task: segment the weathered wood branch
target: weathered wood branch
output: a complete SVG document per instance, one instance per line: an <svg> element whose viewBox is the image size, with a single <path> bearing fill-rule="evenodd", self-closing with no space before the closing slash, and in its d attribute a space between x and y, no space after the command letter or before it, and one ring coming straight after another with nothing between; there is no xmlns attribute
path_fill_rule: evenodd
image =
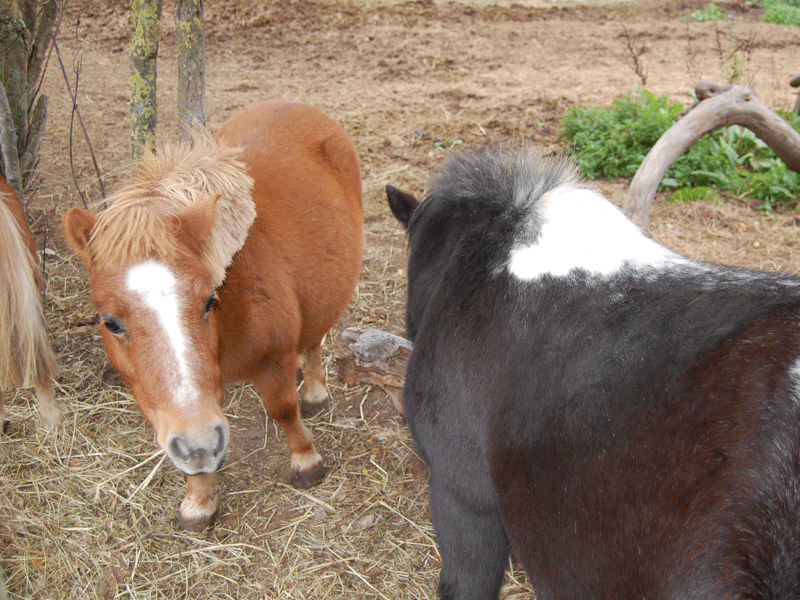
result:
<svg viewBox="0 0 800 600"><path fill-rule="evenodd" d="M795 88L800 87L800 72L797 72L790 80L790 86ZM800 94L798 94L796 98L794 108L794 112L800 113Z"/></svg>
<svg viewBox="0 0 800 600"><path fill-rule="evenodd" d="M353 354L336 360L340 379L346 384L364 383L376 385L385 391L400 414L404 415L402 400L402 391L407 366L412 350L411 342L399 336L374 329L348 328L342 334L342 338L349 341Z"/></svg>
<svg viewBox="0 0 800 600"><path fill-rule="evenodd" d="M698 99L702 100L662 136L647 155L632 180L623 208L627 216L643 230L647 229L651 207L658 187L665 173L672 163L704 135L722 127L736 124L750 129L771 148L789 169L800 173L800 135L785 120L756 99L755 93L751 88L736 85L728 86L711 82L699 82L698 87Z"/></svg>

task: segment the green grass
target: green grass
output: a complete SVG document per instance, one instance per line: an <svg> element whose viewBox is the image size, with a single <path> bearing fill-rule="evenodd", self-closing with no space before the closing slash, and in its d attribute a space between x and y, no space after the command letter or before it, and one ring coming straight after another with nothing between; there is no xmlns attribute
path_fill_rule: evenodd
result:
<svg viewBox="0 0 800 600"><path fill-rule="evenodd" d="M797 208L800 195L800 175L787 169L782 161L750 130L737 126L730 126L704 136L672 164L661 181L660 189L675 189L674 201L714 197L713 190L723 190L733 194L758 200L760 209L768 210ZM632 178L644 158L659 138L668 130L683 107L679 102L671 103L666 96L658 98L648 91L641 90L613 102L611 107L570 108L563 119L562 137L570 142L568 153L576 158L584 177L591 179L602 177ZM800 130L800 117L794 113L781 114L796 130Z"/></svg>

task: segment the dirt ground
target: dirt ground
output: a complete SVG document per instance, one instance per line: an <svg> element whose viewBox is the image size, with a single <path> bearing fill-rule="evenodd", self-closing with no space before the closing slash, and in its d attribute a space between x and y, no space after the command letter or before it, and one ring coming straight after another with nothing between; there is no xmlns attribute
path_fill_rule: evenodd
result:
<svg viewBox="0 0 800 600"><path fill-rule="evenodd" d="M26 211L46 260L46 310L64 372L57 389L67 418L54 436L41 432L30 392L21 391L7 398L10 423L0 441L0 556L11 598L51 599L72 598L432 598L440 564L427 508L426 473L404 425L383 392L364 385L346 386L337 379L335 360L349 351L338 335L347 326L374 327L402 335L405 288L405 236L387 209L383 189L387 182L422 195L428 175L452 147L477 145L493 140L528 140L547 154L561 154L560 120L570 106L605 105L640 86L685 103L700 78L728 81L737 69L767 106L791 110L796 95L787 83L799 68L800 28L760 23L760 11L746 2L715 2L733 18L717 22L696 22L686 17L708 2L667 0L567 2L532 0L526 5L352 2L206 0L207 116L212 131L240 107L271 98L311 103L336 119L352 137L362 161L366 235L363 275L351 306L325 344L332 402L328 411L308 421L330 472L322 485L302 493L288 486L288 456L282 432L269 422L249 386L233 387L226 411L232 422L232 450L221 478L218 521L212 530L193 536L176 530L183 479L160 453L129 392L108 372L82 267L65 247L59 221L69 206L102 201L89 148L71 111L72 105L56 55L51 57L44 85L51 106L36 192ZM106 188L113 188L129 169L128 3L120 0L70 0L59 33L59 52ZM669 205L659 195L651 219L651 236L689 256L752 267L800 272L797 214L769 215L755 211L745 199ZM174 101L177 71L171 7L165 5L159 59L159 137L177 140ZM534 594L513 561L501 597L528 598ZM625 198L626 181L596 182L618 204Z"/></svg>

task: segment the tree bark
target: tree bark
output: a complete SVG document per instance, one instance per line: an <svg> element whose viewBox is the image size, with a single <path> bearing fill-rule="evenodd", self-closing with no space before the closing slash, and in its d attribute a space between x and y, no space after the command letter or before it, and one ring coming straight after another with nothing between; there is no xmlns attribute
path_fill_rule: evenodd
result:
<svg viewBox="0 0 800 600"><path fill-rule="evenodd" d="M24 189L30 183L38 158L38 149L46 118L47 96L39 94L40 79L49 46L52 25L60 10L56 0L0 0L0 109L0 170L17 194L23 207L25 203Z"/></svg>
<svg viewBox="0 0 800 600"><path fill-rule="evenodd" d="M203 23L203 7L202 0L176 0L175 11L176 38L178 53L178 69L177 114L182 135L186 139L191 139L191 130L198 125L206 125L204 100L205 82L205 49Z"/></svg>
<svg viewBox="0 0 800 600"><path fill-rule="evenodd" d="M47 96L40 93L42 71L45 66L53 29L61 10L59 0L0 0L0 171L15 190L23 206L25 206L25 188L30 187L38 160L38 152L47 116Z"/></svg>
<svg viewBox="0 0 800 600"><path fill-rule="evenodd" d="M24 192L19 159L16 130L12 112L3 83L0 80L0 154L2 158L2 170L6 180L14 190L23 206Z"/></svg>
<svg viewBox="0 0 800 600"><path fill-rule="evenodd" d="M16 139L16 153L19 158L24 152L28 125L29 89L27 76L29 55L31 46L31 34L23 16L28 7L23 3L22 10L17 2L6 0L0 0L0 40L2 40L2 71L0 77L5 88L7 101Z"/></svg>
<svg viewBox="0 0 800 600"><path fill-rule="evenodd" d="M789 169L800 173L800 135L785 120L757 100L752 88L734 85L715 95L708 81L698 85L698 98L704 95L707 99L701 101L687 114L678 121L659 139L643 161L632 180L623 208L627 216L643 230L647 229L653 199L664 174L673 162L705 134L725 126L737 124L750 129L773 150Z"/></svg>
<svg viewBox="0 0 800 600"><path fill-rule="evenodd" d="M131 135L131 156L135 163L141 156L143 148L155 150L157 115L156 93L157 73L156 61L158 50L161 10L161 0L131 0L134 27L129 50L130 66L132 130Z"/></svg>

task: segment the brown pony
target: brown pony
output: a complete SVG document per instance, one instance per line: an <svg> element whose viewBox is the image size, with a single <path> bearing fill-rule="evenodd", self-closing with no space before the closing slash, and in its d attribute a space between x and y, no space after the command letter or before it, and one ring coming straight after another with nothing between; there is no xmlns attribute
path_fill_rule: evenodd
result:
<svg viewBox="0 0 800 600"><path fill-rule="evenodd" d="M34 239L29 228L21 205L11 186L0 175L0 274L0 371L0 432L3 426L5 413L3 389L34 387L44 427L49 431L61 421L62 415L54 396L52 381L59 371L46 329L42 305L40 301L41 281L38 269L39 264Z"/></svg>
<svg viewBox="0 0 800 600"><path fill-rule="evenodd" d="M322 112L304 105L278 102L255 105L232 116L219 130L216 141L199 132L192 146L167 147L146 159L137 177L108 201L108 208L96 215L76 207L65 218L66 236L87 265L107 353L115 368L130 387L146 419L154 426L158 442L178 469L188 476L188 490L180 509L180 526L194 531L207 527L214 512L215 471L223 461L230 431L221 407L224 385L244 380L254 382L269 415L283 426L291 454L292 483L301 488L317 484L325 472L308 430L301 422L295 383L300 354L306 353L303 401L311 411L318 410L327 397L319 344L347 307L360 273L363 244L363 217L359 160L346 132Z"/></svg>

